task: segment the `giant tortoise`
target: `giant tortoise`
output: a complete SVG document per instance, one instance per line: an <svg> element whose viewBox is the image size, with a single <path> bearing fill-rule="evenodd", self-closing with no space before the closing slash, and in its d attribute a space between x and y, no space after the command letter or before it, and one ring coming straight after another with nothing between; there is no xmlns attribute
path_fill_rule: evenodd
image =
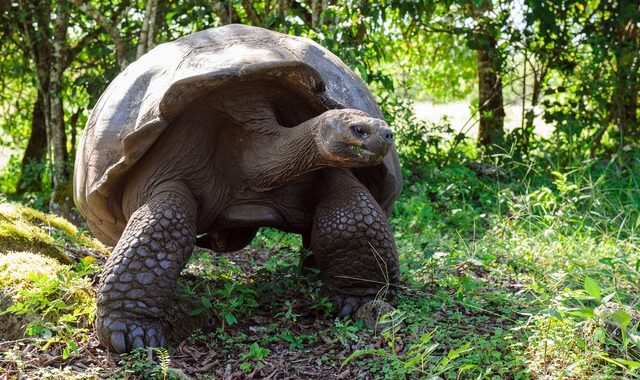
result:
<svg viewBox="0 0 640 380"><path fill-rule="evenodd" d="M177 281L196 244L220 252L240 250L251 242L259 227L270 227L302 235L303 245L312 253L304 264L320 269L324 293L330 297L341 316L355 313L358 308L378 296L393 297L399 274L397 254L387 218L401 189L401 174L392 132L367 87L339 58L309 39L290 36L255 27L230 25L199 32L158 46L126 68L108 87L91 113L75 159L74 200L96 238L115 247L106 264L99 283L96 328L101 343L120 353L136 347L152 347L166 344L167 331L172 328L166 314L173 303Z"/></svg>

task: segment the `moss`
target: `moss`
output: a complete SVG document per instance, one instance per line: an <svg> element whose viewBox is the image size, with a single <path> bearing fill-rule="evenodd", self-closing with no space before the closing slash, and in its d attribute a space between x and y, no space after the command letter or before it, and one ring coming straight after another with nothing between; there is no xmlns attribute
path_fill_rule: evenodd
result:
<svg viewBox="0 0 640 380"><path fill-rule="evenodd" d="M4 313L5 310L20 300L21 291L28 290L32 288L34 284L33 277L53 276L66 267L56 260L29 252L10 252L0 257L0 341L18 339L24 336L25 327L36 317L32 314L17 315L12 313Z"/></svg>
<svg viewBox="0 0 640 380"><path fill-rule="evenodd" d="M63 218L19 205L0 201L0 340L11 340L23 337L28 326L34 331L52 331L55 335L58 330L80 327L86 328L91 324L95 310L95 295L91 285L93 276L98 269L87 257L106 256L109 252L103 245L88 236L81 230Z"/></svg>
<svg viewBox="0 0 640 380"><path fill-rule="evenodd" d="M51 258L29 252L11 252L0 256L0 286L4 288L9 287L13 288L18 287L24 289L26 284L33 283L27 277L31 274L38 276L48 275L56 272L68 267Z"/></svg>
<svg viewBox="0 0 640 380"><path fill-rule="evenodd" d="M0 341L18 339L24 336L28 326L38 335L45 329L55 333L57 331L68 331L68 328L90 328L95 314L95 293L92 287L92 277L95 273L96 268L77 266L72 267L60 263L55 259L28 252L9 252L0 257Z"/></svg>
<svg viewBox="0 0 640 380"><path fill-rule="evenodd" d="M44 213L24 206L8 203L0 203L0 253L10 251L28 251L41 254L45 256L52 257L64 263L71 263L72 259L64 248L73 247L90 249L103 255L107 254L106 248L101 244L85 235L72 224L63 218L53 215Z"/></svg>

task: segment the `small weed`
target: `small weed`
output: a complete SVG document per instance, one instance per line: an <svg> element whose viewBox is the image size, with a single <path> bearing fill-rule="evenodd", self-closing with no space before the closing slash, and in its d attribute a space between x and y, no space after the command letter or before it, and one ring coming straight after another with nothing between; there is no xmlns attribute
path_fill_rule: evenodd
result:
<svg viewBox="0 0 640 380"><path fill-rule="evenodd" d="M38 337L44 339L43 350L52 344L61 343L64 347L62 356L65 360L73 352L77 351L79 340L86 340L95 316L95 308L90 280L86 275L94 272L95 268L90 264L80 263L75 267L78 271L63 269L52 275L31 273L27 276L32 285L28 288L21 290L17 300L3 312L18 315L30 315L31 319L26 328L26 335L34 337Z"/></svg>
<svg viewBox="0 0 640 380"><path fill-rule="evenodd" d="M249 372L253 367L262 368L264 365L263 359L267 357L271 352L269 349L260 347L257 342L255 342L248 346L249 351L241 354L239 358L242 362L240 365L240 369L245 372Z"/></svg>

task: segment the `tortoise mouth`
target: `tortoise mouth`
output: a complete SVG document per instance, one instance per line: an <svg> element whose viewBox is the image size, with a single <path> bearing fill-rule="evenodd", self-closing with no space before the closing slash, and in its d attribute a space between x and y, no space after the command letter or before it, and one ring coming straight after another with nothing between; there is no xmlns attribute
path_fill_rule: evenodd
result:
<svg viewBox="0 0 640 380"><path fill-rule="evenodd" d="M377 152L369 149L363 145L352 145L350 148L356 158L359 158L367 162L376 161L380 160L384 157L385 153Z"/></svg>
<svg viewBox="0 0 640 380"><path fill-rule="evenodd" d="M324 155L333 165L345 167L362 167L373 166L381 163L385 157L384 153L375 151L368 148L362 144L334 143L324 145L322 150Z"/></svg>

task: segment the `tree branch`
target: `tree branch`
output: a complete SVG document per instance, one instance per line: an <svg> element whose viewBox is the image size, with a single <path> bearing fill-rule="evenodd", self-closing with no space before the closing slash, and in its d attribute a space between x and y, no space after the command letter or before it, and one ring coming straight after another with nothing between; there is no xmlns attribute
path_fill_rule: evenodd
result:
<svg viewBox="0 0 640 380"><path fill-rule="evenodd" d="M97 9L80 0L69 0L73 5L88 16L95 20L111 37L114 43L116 56L118 64L121 70L127 67L128 61L126 56L127 48L117 28L117 24L109 20Z"/></svg>

